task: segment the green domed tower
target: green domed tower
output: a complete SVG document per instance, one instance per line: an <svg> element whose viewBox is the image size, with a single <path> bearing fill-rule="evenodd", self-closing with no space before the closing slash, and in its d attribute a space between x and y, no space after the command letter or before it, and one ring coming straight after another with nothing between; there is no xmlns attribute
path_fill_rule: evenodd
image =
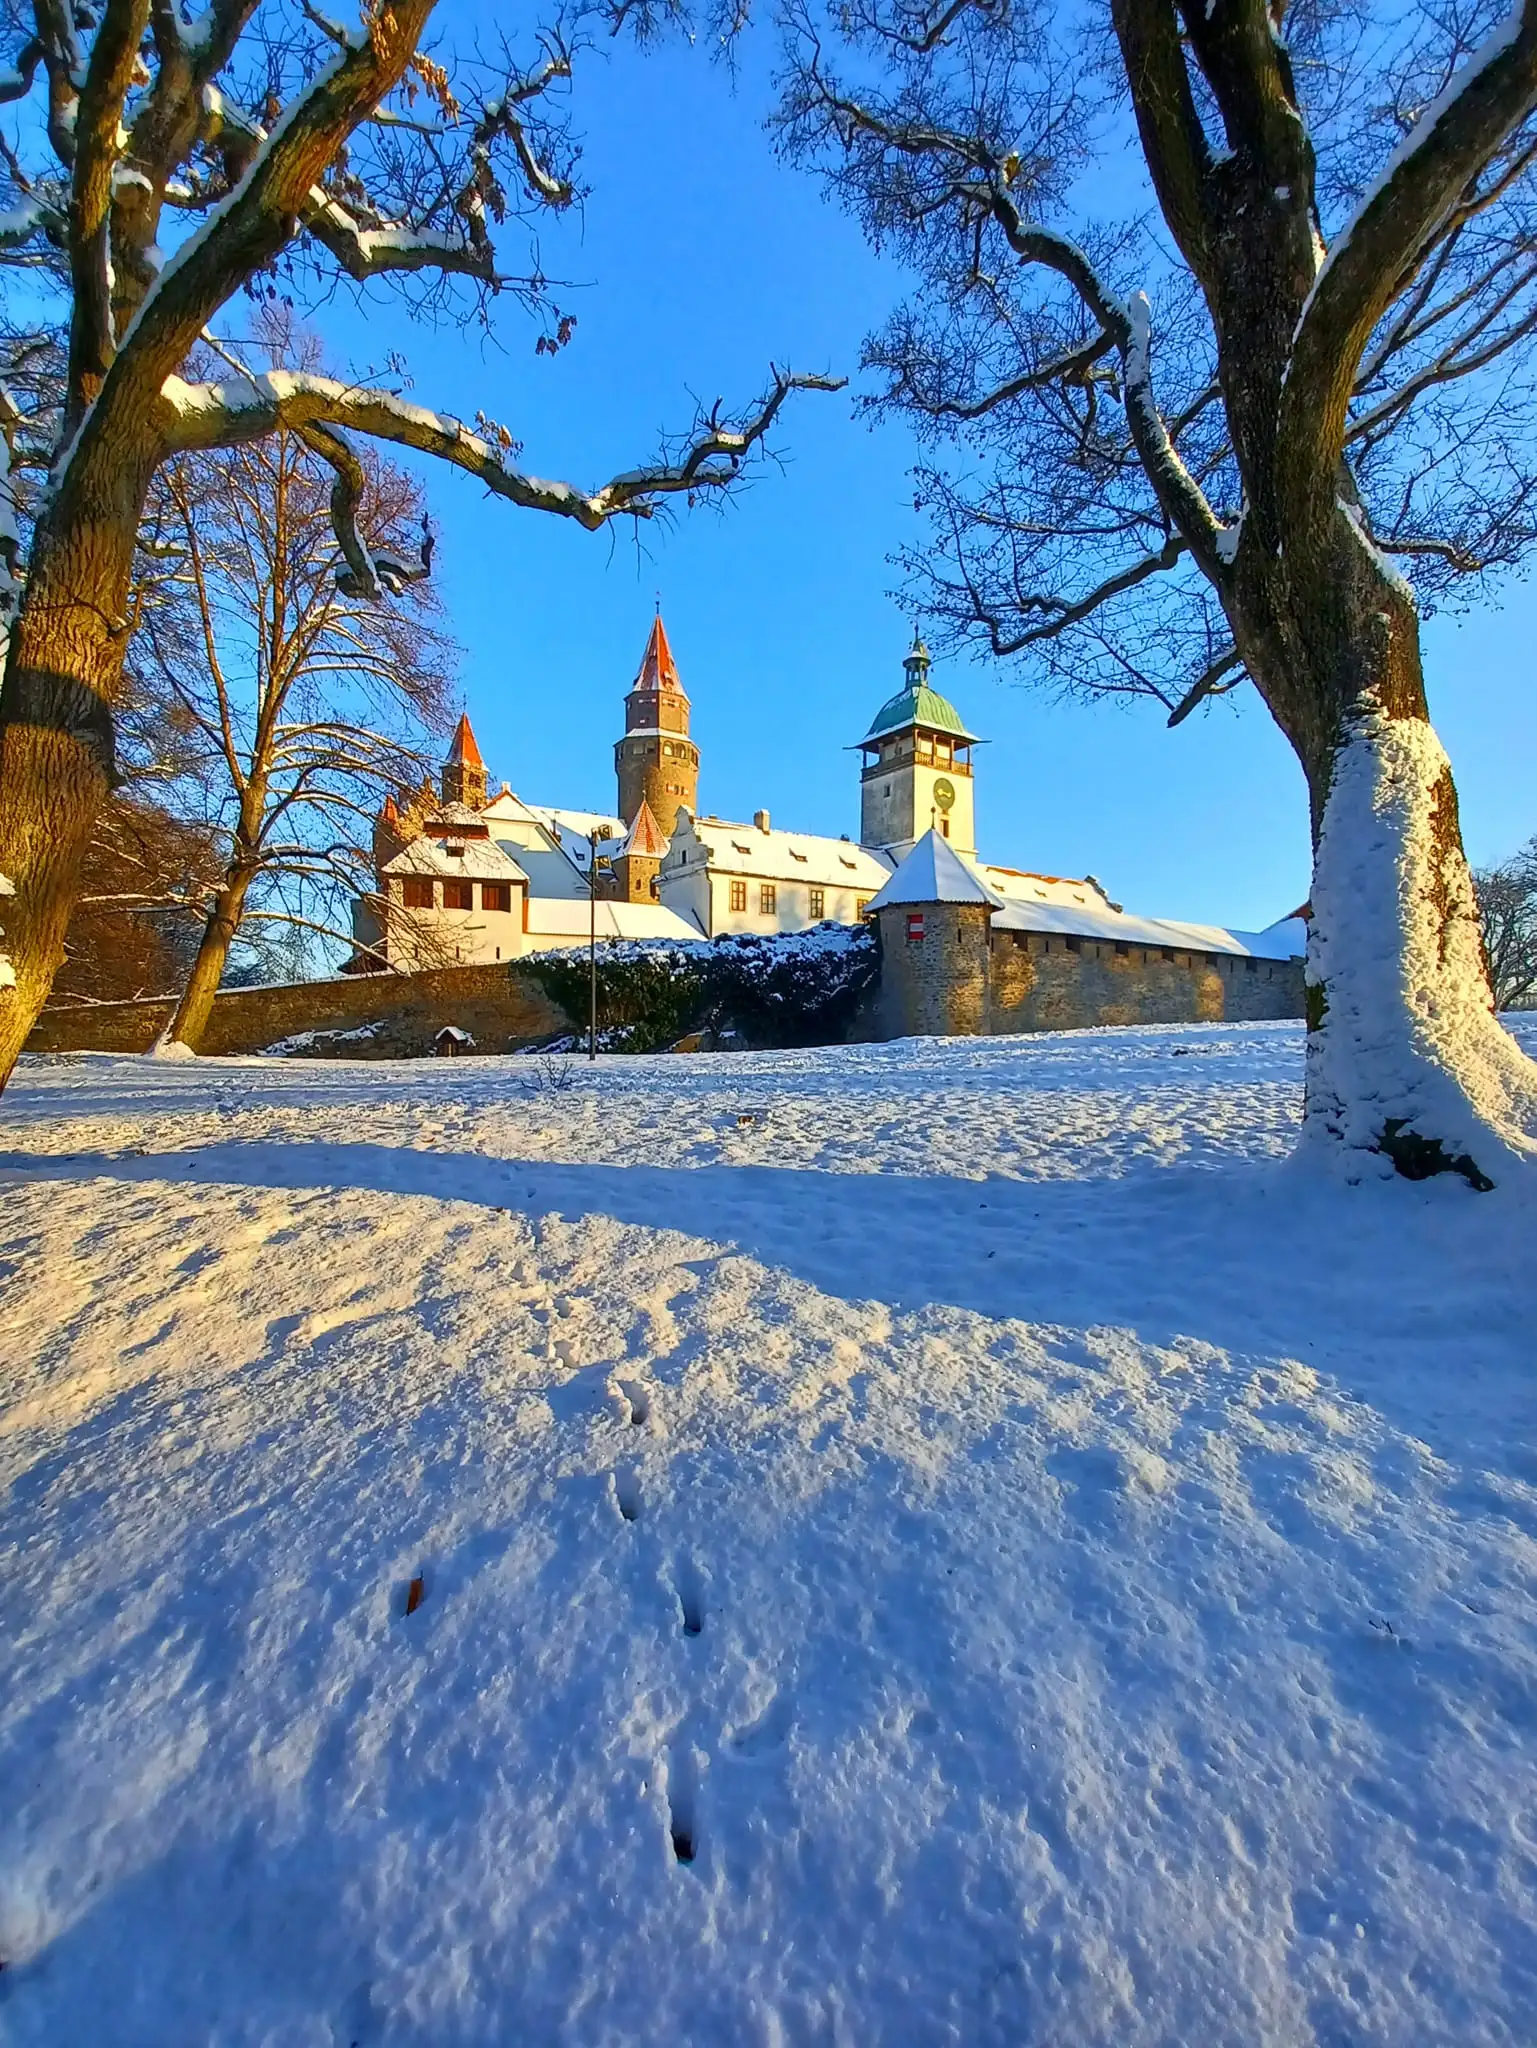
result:
<svg viewBox="0 0 1537 2048"><path fill-rule="evenodd" d="M881 707L859 747L863 756L861 779L861 843L887 849L898 861L925 832L934 828L962 854L976 854L971 748L980 742L964 726L952 704L927 683L931 657L918 635L904 661L905 687Z"/></svg>

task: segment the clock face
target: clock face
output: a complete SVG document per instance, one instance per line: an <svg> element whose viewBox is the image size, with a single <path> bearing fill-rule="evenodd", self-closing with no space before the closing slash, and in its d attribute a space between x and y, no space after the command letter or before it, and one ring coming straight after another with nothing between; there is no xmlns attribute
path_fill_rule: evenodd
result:
<svg viewBox="0 0 1537 2048"><path fill-rule="evenodd" d="M939 778L933 785L932 793L934 804L943 813L948 814L955 802L956 792L953 784L946 778Z"/></svg>

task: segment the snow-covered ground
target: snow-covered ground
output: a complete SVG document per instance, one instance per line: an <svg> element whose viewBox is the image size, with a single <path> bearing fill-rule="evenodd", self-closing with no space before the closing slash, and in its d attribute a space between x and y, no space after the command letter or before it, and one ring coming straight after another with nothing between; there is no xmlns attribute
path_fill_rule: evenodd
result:
<svg viewBox="0 0 1537 2048"><path fill-rule="evenodd" d="M1455 1183L1324 1186L1284 1162L1298 1113L1301 1032L1276 1024L603 1063L551 1088L538 1062L61 1061L24 1066L0 1111L0 2041L10 2044L340 2044L928 2048L928 2044L1531 2043L1537 1994L1537 1204Z"/></svg>

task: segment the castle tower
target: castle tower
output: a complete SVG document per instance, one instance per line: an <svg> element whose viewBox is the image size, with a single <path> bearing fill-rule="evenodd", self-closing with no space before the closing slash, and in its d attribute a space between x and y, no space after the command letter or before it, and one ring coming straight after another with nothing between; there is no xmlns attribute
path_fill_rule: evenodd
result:
<svg viewBox="0 0 1537 2048"><path fill-rule="evenodd" d="M665 840L671 836L680 807L697 810L699 753L688 737L690 710L659 612L652 627L638 675L625 699L625 735L615 746L619 812L627 824L636 820L643 805L648 806Z"/></svg>
<svg viewBox="0 0 1537 2048"><path fill-rule="evenodd" d="M487 803L487 773L467 716L462 714L447 757L441 768L441 796L444 803L456 803L478 810Z"/></svg>
<svg viewBox="0 0 1537 2048"><path fill-rule="evenodd" d="M657 900L657 877L661 861L667 852L668 842L648 804L643 799L628 832L611 856L614 885L613 893L618 900L639 903Z"/></svg>
<svg viewBox="0 0 1537 2048"><path fill-rule="evenodd" d="M931 828L961 853L976 854L971 748L980 742L966 730L952 704L928 685L930 656L917 634L904 662L906 686L881 707L859 747L863 757L861 777L861 844L888 849L898 860Z"/></svg>

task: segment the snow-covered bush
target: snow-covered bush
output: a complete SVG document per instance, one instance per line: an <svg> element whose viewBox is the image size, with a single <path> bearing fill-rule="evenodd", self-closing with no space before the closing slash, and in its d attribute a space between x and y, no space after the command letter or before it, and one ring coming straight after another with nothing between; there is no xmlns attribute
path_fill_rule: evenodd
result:
<svg viewBox="0 0 1537 2048"><path fill-rule="evenodd" d="M606 944L598 953L598 1020L604 1049L641 1053L661 1050L696 1033L732 1038L750 1047L781 1048L839 1042L846 1038L877 971L877 944L868 930L826 924L799 935L734 934L699 942L631 941ZM561 951L531 956L519 965L574 1019L587 1016L590 964L586 952Z"/></svg>

